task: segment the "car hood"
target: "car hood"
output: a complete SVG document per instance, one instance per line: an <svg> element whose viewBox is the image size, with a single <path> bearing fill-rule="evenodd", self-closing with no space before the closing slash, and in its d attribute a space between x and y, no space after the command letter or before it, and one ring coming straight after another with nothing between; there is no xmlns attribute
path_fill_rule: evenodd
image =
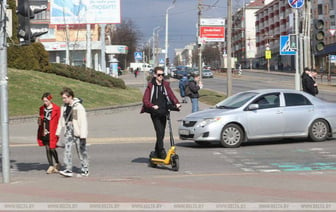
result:
<svg viewBox="0 0 336 212"><path fill-rule="evenodd" d="M223 115L228 112L234 110L232 109L224 109L210 108L208 109L207 109L193 113L192 113L187 116L186 115L186 119L198 120L199 119L210 118Z"/></svg>

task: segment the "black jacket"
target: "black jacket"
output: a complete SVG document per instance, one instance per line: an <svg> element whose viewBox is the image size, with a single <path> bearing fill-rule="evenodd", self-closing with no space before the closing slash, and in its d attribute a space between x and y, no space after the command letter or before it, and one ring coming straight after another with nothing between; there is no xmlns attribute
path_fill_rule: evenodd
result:
<svg viewBox="0 0 336 212"><path fill-rule="evenodd" d="M190 98L199 98L199 93L197 92L201 89L200 88L197 84L196 81L192 80L190 81L189 81L188 85L192 94L191 93Z"/></svg>
<svg viewBox="0 0 336 212"><path fill-rule="evenodd" d="M308 81L310 77L306 72L303 72L302 77L301 75L302 81L302 85L303 91L308 92L307 88L308 82Z"/></svg>
<svg viewBox="0 0 336 212"><path fill-rule="evenodd" d="M309 93L314 96L318 94L319 93L318 88L317 86L314 86L316 82L315 81L313 78L306 74L305 78L305 82L301 85L303 85L303 91L307 92L308 93Z"/></svg>

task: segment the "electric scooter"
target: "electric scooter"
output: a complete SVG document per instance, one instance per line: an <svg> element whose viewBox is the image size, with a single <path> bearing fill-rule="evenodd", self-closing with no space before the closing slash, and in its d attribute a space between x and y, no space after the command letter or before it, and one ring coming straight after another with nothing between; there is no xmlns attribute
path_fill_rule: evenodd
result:
<svg viewBox="0 0 336 212"><path fill-rule="evenodd" d="M179 157L176 152L176 148L174 142L173 134L172 129L170 115L170 110L169 110L167 115L167 119L169 128L170 140L170 144L171 146L165 158L166 159L157 158L156 155L155 151L152 151L149 156L149 162L151 167L156 168L158 164L159 165L171 165L173 171L178 171L179 169Z"/></svg>

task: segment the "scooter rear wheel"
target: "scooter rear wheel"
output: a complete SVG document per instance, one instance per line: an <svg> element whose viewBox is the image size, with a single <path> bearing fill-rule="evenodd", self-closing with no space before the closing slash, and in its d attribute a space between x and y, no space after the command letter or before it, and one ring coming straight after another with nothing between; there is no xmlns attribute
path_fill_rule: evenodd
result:
<svg viewBox="0 0 336 212"><path fill-rule="evenodd" d="M179 156L176 154L175 154L171 156L171 160L172 170L174 171L178 171L179 169Z"/></svg>

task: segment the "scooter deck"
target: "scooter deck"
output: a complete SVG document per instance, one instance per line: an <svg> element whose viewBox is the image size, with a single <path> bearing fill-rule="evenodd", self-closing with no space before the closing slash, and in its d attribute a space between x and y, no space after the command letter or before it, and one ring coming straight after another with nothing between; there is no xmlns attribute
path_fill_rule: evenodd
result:
<svg viewBox="0 0 336 212"><path fill-rule="evenodd" d="M157 158L151 158L151 162L155 164L162 164L169 165L171 162L171 156L176 153L175 152L176 147L174 146L172 146L169 150L167 154L165 159Z"/></svg>

